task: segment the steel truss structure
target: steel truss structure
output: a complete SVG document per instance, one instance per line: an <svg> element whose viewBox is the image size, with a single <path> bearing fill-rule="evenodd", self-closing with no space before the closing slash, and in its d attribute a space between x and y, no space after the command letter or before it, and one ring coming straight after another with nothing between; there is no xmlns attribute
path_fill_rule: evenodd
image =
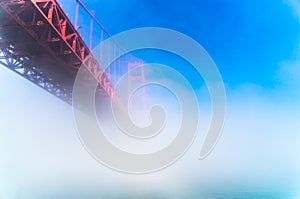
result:
<svg viewBox="0 0 300 199"><path fill-rule="evenodd" d="M0 62L7 67L49 92L67 102L71 104L72 94L72 87L77 73L80 66L84 65L94 78L98 81L101 86L99 88L103 94L112 97L114 92L113 87L109 80L107 75L103 72L96 58L92 55L90 50L86 45L77 31L56 0L0 0Z"/></svg>

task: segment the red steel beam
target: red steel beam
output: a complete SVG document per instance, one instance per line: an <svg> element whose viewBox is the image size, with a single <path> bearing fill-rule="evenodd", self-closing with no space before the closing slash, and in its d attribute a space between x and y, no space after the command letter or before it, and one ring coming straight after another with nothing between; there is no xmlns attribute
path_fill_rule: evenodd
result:
<svg viewBox="0 0 300 199"><path fill-rule="evenodd" d="M4 38L0 40L0 44L3 39L5 44L11 44L15 45L29 43L27 44L35 43L49 54L49 60L53 59L62 67L71 72L71 76L75 77L74 75L82 64L87 68L94 78L96 78L105 91L109 96L113 96L113 88L108 78L101 68L95 57L91 53L79 34L59 5L56 0L0 0L0 7L8 14L9 18L4 23L0 25L0 33L3 31L8 31L13 28L18 27L23 31L25 31L33 40L27 40L9 43L11 38ZM16 49L12 52L17 53L18 49ZM2 53L6 50L2 48ZM23 49L19 49L21 53ZM33 58L35 55L31 55Z"/></svg>

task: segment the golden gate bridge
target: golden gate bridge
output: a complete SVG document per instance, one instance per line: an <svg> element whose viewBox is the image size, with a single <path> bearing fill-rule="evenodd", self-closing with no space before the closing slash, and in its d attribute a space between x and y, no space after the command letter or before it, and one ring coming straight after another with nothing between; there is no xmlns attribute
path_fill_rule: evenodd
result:
<svg viewBox="0 0 300 199"><path fill-rule="evenodd" d="M104 98L109 97L111 98L114 93L114 85L124 70L128 72L128 82L137 80L144 81L143 69L139 75L130 75L130 69L134 67L143 67L143 61L129 54L122 57L113 63L104 71L102 68L103 59L107 56L114 56L125 50L116 41L109 46L109 52L100 52L99 57L92 54L94 30L96 24L101 29L97 33L100 38L100 42L112 36L109 33L95 17L93 12L89 11L81 0L76 0L76 5L75 9L76 13L74 24L70 20L56 0L0 0L0 63L30 81L52 94L70 104L72 101L72 91L77 72L81 66L84 66L97 81L99 85L97 89L97 94ZM89 31L89 48L79 31L80 27L78 23L78 11L80 7L87 13L90 18Z"/></svg>

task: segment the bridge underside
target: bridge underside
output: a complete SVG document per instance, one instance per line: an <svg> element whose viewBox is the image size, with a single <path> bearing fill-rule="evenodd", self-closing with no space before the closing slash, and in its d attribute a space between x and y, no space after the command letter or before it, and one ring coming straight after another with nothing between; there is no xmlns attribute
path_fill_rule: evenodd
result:
<svg viewBox="0 0 300 199"><path fill-rule="evenodd" d="M59 5L55 0L0 0L0 62L5 66L68 103L71 103L72 95L72 87L79 67L83 65L99 83L99 88L97 93L104 96L111 97L113 93L113 89L106 75L102 70L97 61L91 54L90 51L72 24Z"/></svg>

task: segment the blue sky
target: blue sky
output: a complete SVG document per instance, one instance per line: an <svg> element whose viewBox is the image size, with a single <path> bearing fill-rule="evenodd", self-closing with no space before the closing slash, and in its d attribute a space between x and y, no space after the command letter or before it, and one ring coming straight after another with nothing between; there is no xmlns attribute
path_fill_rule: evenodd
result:
<svg viewBox="0 0 300 199"><path fill-rule="evenodd" d="M297 51L300 32L299 21L289 1L275 1L271 0L263 1L206 0L198 1L187 1L183 4L182 1L140 1L136 0L122 1L94 0L96 1L83 1L90 9L95 11L97 17L110 33L115 34L133 28L149 26L155 26L169 28L179 31L191 37L200 43L210 54L218 66L226 83L234 87L241 83L252 83L271 88L275 87L278 83L277 74L282 62L295 59L297 58ZM71 4L64 1L60 1L61 5L65 8L71 19L75 19Z"/></svg>

